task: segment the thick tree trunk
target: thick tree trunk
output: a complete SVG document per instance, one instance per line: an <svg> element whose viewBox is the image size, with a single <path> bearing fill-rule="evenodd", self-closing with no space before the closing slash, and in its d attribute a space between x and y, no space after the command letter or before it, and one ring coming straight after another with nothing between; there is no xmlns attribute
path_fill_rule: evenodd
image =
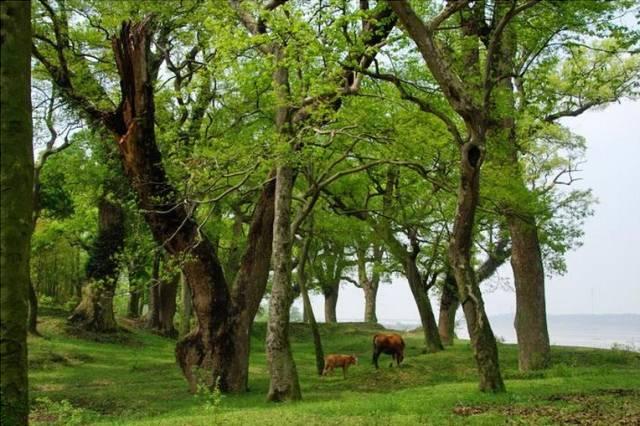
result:
<svg viewBox="0 0 640 426"><path fill-rule="evenodd" d="M546 317L545 294L545 278L535 218L531 216L524 217L515 215L507 217L512 243L512 250L511 263L513 271L516 291L516 310L515 327L518 341L519 367L521 371L528 371L547 367L550 359L550 348Z"/></svg>
<svg viewBox="0 0 640 426"><path fill-rule="evenodd" d="M454 222L452 239L449 248L449 261L452 268L464 310L473 350L480 377L480 391L501 392L505 390L500 370L497 344L489 323L484 307L483 298L476 279L475 272L471 266L471 251L474 219L479 197L480 167L482 159L482 152L478 144L472 141L461 147L460 180L456 214Z"/></svg>
<svg viewBox="0 0 640 426"><path fill-rule="evenodd" d="M448 346L453 345L455 334L455 323L456 313L459 306L459 302L455 280L452 274L448 272L445 278L444 284L442 289L438 327L439 334L443 345Z"/></svg>
<svg viewBox="0 0 640 426"><path fill-rule="evenodd" d="M31 4L27 1L5 1L0 3L0 25L2 33L0 40L0 149L0 184L1 192L0 211L2 225L0 229L0 400L2 424L13 425L27 425L29 408L27 366L27 323L28 317L30 240L32 228L33 201L31 196L33 186L33 163L30 80L31 76Z"/></svg>
<svg viewBox="0 0 640 426"><path fill-rule="evenodd" d="M376 305L378 286L367 286L363 287L365 299L365 306L364 321L367 323L377 323L378 321L376 313Z"/></svg>
<svg viewBox="0 0 640 426"><path fill-rule="evenodd" d="M201 234L192 216L186 209L174 187L168 181L155 139L152 61L150 54L150 18L136 24L124 23L119 36L113 39L113 49L121 81L122 104L113 115L103 114L102 120L109 129L119 137L118 144L124 169L156 242L162 245L172 255L185 257L182 266L186 279L191 289L198 326L177 344L176 357L192 391L196 391L196 380L192 370L195 366L205 368L208 372L206 381L211 386L217 381L221 390L229 391L228 367L234 357L234 340L232 336L232 307L229 291L219 259L211 242Z"/></svg>
<svg viewBox="0 0 640 426"><path fill-rule="evenodd" d="M99 221L97 238L91 249L87 271L87 281L83 288L82 295L80 302L68 319L70 323L85 330L97 332L111 332L117 330L113 307L113 300L118 274L118 261L117 257L124 245L124 213L120 205L103 197L99 202Z"/></svg>
<svg viewBox="0 0 640 426"><path fill-rule="evenodd" d="M323 288L324 301L325 323L337 323L337 317L336 312L337 304L339 293L340 285L339 280L337 283L333 283Z"/></svg>
<svg viewBox="0 0 640 426"><path fill-rule="evenodd" d="M291 295L291 254L292 242L290 232L291 203L293 186L293 171L289 166L281 165L277 171L275 202L275 211L273 241L273 267L274 271L272 285L266 343L266 348L270 377L270 384L267 399L271 401L296 400L301 399L301 395L295 362L292 355L288 336L289 326L289 310Z"/></svg>

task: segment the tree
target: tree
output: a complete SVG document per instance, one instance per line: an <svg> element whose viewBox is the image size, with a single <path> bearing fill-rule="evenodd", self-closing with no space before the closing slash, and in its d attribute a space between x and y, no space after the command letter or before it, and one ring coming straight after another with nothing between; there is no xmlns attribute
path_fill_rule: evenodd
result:
<svg viewBox="0 0 640 426"><path fill-rule="evenodd" d="M0 108L1 186L0 279L0 411L3 424L27 425L28 421L29 406L27 368L27 313L28 307L30 238L32 229L33 199L30 195L33 188L33 161L30 80L31 2L7 1L0 3L0 23L2 35L0 39Z"/></svg>

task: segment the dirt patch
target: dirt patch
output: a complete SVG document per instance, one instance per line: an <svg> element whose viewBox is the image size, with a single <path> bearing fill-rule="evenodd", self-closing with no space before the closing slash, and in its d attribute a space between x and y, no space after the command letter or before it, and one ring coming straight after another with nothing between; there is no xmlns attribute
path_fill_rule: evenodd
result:
<svg viewBox="0 0 640 426"><path fill-rule="evenodd" d="M587 425L613 424L618 425L640 425L640 391L628 389L603 389L588 393L578 393L556 394L546 399L547 404L519 405L494 406L490 405L466 406L456 406L453 410L454 414L465 417L490 413L498 413L510 419L521 418L528 423L548 422L550 419L553 423L564 424Z"/></svg>

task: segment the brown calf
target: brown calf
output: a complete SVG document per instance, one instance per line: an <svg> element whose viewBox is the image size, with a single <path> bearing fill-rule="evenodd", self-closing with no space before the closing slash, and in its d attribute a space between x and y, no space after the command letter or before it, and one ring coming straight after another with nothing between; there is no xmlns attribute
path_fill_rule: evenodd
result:
<svg viewBox="0 0 640 426"><path fill-rule="evenodd" d="M357 364L357 357L354 355L339 355L334 354L325 356L325 365L323 375L326 375L331 372L337 367L341 367L343 370L343 377L347 378L346 377L346 372L349 366Z"/></svg>
<svg viewBox="0 0 640 426"><path fill-rule="evenodd" d="M381 353L390 354L394 360L396 360L398 367L404 358L404 351L405 345L404 341L400 335L393 333L391 334L376 334L373 338L373 362L376 368L379 368L378 363L378 359Z"/></svg>

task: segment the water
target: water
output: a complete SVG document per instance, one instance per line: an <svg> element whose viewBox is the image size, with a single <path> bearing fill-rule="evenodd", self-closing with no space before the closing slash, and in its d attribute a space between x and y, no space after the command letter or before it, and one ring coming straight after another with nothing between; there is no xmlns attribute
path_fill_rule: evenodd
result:
<svg viewBox="0 0 640 426"><path fill-rule="evenodd" d="M614 315L548 315L548 326L551 344L563 346L577 346L609 349L614 345L640 351L640 314L618 314ZM516 335L513 325L514 319L513 315L500 315L489 318L495 336L506 343L516 343ZM419 322L414 320L384 320L380 322L386 327L401 330L407 330L414 329L420 326ZM459 318L456 324L456 334L462 339L468 339L468 335L463 318Z"/></svg>

